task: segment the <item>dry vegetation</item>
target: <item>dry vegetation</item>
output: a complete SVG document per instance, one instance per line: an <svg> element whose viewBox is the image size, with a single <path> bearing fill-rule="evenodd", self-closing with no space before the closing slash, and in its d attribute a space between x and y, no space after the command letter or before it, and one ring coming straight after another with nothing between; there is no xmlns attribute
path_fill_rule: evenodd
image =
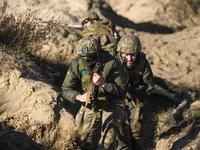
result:
<svg viewBox="0 0 200 150"><path fill-rule="evenodd" d="M33 18L30 10L29 9L23 14L16 14L18 13L12 14L7 14L6 11L7 4L4 0L4 4L1 9L0 22L1 31L0 32L0 39L1 43L13 48L15 50L26 52L30 51L33 46L33 45L37 44L37 45L49 43L51 32L55 29L54 26L54 22L53 20L48 23L44 25L39 24L36 19Z"/></svg>
<svg viewBox="0 0 200 150"><path fill-rule="evenodd" d="M156 114L155 119L155 120L157 123L156 131L155 134L154 138L154 142L157 143L159 139L172 139L173 142L176 143L176 141L181 140L179 139L187 138L191 140L196 138L195 137L197 136L198 132L195 132L195 128L197 131L197 127L200 122L199 121L200 117L200 113L199 102L195 102L197 103L192 104L192 106L186 110L183 114L183 116L176 120L175 120L169 115L172 113L172 109L171 108L166 111ZM192 134L193 138L190 137ZM173 145L171 148L173 149ZM186 143L182 144L183 145Z"/></svg>
<svg viewBox="0 0 200 150"><path fill-rule="evenodd" d="M15 12L8 14L6 11L8 4L6 0L5 0L0 10L0 44L1 48L0 49L1 57L0 61L1 67L0 66L1 71L8 71L8 69L12 69L16 68L25 73L29 73L34 76L41 77L41 71L38 66L42 67L44 70L48 70L48 72L46 71L44 75L53 83L55 77L59 75L59 69L54 69L59 67L58 65L62 66L62 60L57 60L55 63L44 58L34 55L41 49L43 45L47 45L50 42L56 42L52 37L55 33L58 27L59 19L54 20L54 17L50 18L48 22L44 23L40 23L37 19L33 17L30 9L26 9L28 11L19 13ZM58 64L56 63L61 62Z"/></svg>

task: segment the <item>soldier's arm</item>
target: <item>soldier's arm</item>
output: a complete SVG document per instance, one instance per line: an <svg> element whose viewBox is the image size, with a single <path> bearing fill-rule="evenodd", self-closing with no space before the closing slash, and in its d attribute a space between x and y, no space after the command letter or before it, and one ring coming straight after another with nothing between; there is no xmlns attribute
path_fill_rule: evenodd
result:
<svg viewBox="0 0 200 150"><path fill-rule="evenodd" d="M78 69L75 68L77 67L73 67L72 64L75 65L77 64L73 61L69 67L69 68L67 72L66 76L63 83L61 87L61 92L64 98L72 102L72 103L76 103L77 102L76 100L76 96L81 94L82 90L80 89L81 85L78 75Z"/></svg>
<svg viewBox="0 0 200 150"><path fill-rule="evenodd" d="M137 86L133 86L129 85L128 90L128 91L132 96L136 98L143 99L150 96L154 93L154 83L153 74L149 63L146 59L146 63L145 67L146 66L141 76L140 81L141 79L141 84Z"/></svg>
<svg viewBox="0 0 200 150"><path fill-rule="evenodd" d="M108 65L103 68L105 68L104 70L104 74L103 74L105 81L107 84L105 92L105 94L109 96L109 97L116 98L121 98L125 97L126 92L125 83L123 77L122 70L121 70L119 62L116 59L112 64L110 63L106 64ZM110 67L111 65L111 69ZM106 74L106 78L105 76Z"/></svg>

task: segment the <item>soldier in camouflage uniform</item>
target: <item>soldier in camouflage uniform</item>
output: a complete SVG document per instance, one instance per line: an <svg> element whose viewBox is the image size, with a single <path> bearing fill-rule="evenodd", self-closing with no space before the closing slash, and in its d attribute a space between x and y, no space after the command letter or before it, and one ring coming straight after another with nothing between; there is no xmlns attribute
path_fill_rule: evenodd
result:
<svg viewBox="0 0 200 150"><path fill-rule="evenodd" d="M108 51L111 52L113 48L116 44L119 41L120 37L118 33L115 28L115 24L111 21L106 19L104 20L100 20L100 19L96 12L93 11L89 11L85 13L82 19L81 23L84 27L85 29L82 31L78 31L80 32L78 34L82 37L93 35L99 36L101 37L100 41L102 48L103 49Z"/></svg>
<svg viewBox="0 0 200 150"><path fill-rule="evenodd" d="M146 99L154 93L154 85L153 74L149 63L147 59L146 60L146 55L142 52L141 51L141 46L140 41L138 37L131 34L128 35L126 35L122 36L118 44L117 49L115 56L120 62L122 67L122 70L124 70L125 74L126 83L128 92L127 91L125 102L126 100L126 109L128 117L128 120L130 124L130 131L131 132L126 135L131 135L131 137L125 137L126 133L124 133L124 129L127 128L127 124L124 124L124 126L120 131L119 135L118 136L118 145L117 150L128 149L130 149L130 147L135 150L141 150L140 140L143 135L144 137L145 127L145 118L144 113L146 105ZM135 124L131 124L133 123L135 119L136 113L140 109L138 119L136 116L137 121ZM138 101L140 105L137 105L137 100L140 100ZM139 109L137 108L140 107Z"/></svg>
<svg viewBox="0 0 200 150"><path fill-rule="evenodd" d="M117 47L117 51L114 56L120 61L122 69L125 75L126 85L127 83L128 91L126 97L127 109L128 119L131 124L135 118L135 114L136 108L132 105L131 101L135 101L133 102L136 103L136 98L139 98L141 102L140 106L141 106L139 121L135 125L131 126L131 137L124 135L128 135L124 129L128 128L126 124L122 128L118 136L118 145L117 150L128 149L133 149L140 150L141 148L139 140L144 134L145 126L144 122L145 122L144 114L144 110L145 106L144 99L150 96L154 93L159 96L170 99L174 101L178 104L182 101L183 98L188 98L186 99L194 100L196 92L184 90L178 86L168 81L158 77L154 77L152 72L148 61L145 56L145 54L141 52L141 46L139 38L133 35L126 35L121 38ZM131 138L131 142L127 140ZM153 89L153 85L154 85L155 89Z"/></svg>
<svg viewBox="0 0 200 150"><path fill-rule="evenodd" d="M164 79L157 77L154 76L154 80L155 84L154 85L155 91L155 95L156 95L167 100L169 100L173 102L175 102L175 104L178 104L185 98L189 100L194 101L195 99L196 92L182 89L182 88Z"/></svg>
<svg viewBox="0 0 200 150"><path fill-rule="evenodd" d="M82 150L91 150L95 149L102 150L115 150L116 136L121 125L125 117L125 105L123 99L126 93L126 90L122 76L122 72L120 68L119 63L116 58L108 53L102 53L98 54L97 51L99 51L100 47L96 38L89 36L90 37L85 37L79 40L76 47L76 52L79 56L73 60L68 69L67 74L62 85L62 94L64 98L73 103L77 103L80 102L84 104L80 109L76 117L77 126L79 126L81 122L81 118L83 117L83 125L81 137L81 145ZM90 76L99 56L101 65L100 69L100 73L94 73L92 77L93 84L99 87L99 93L106 98L101 102L97 103L97 107L99 107L99 111L97 113L97 117L90 131L90 128L93 115L92 106L93 102L90 97L87 107L84 106L86 101L88 85L90 81ZM84 141L87 134L88 136L86 141ZM100 140L99 139L99 132L101 133Z"/></svg>

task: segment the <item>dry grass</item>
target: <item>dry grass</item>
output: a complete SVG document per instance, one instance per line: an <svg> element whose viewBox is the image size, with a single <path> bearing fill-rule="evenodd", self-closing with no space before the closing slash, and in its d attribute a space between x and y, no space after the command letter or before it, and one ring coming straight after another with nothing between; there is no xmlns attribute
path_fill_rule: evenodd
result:
<svg viewBox="0 0 200 150"><path fill-rule="evenodd" d="M49 22L45 24L41 24L34 18L30 9L29 10L28 8L26 12L18 13L14 13L10 14L6 13L6 9L8 4L6 0L4 0L3 5L0 9L0 29L1 27L0 34L0 42L8 46L13 48L15 50L22 50L22 49L27 51L31 49L34 44L44 44L49 42L51 34L52 31L56 28L54 18L52 18Z"/></svg>
<svg viewBox="0 0 200 150"><path fill-rule="evenodd" d="M21 71L24 74L28 73L27 74L37 77L39 79L41 79L42 76L40 68L29 59L29 58L22 54L18 53L18 52L11 49L7 48L3 45L0 48L0 75L4 72L9 72L11 70L17 69Z"/></svg>
<svg viewBox="0 0 200 150"><path fill-rule="evenodd" d="M196 104L194 104L183 112L183 117L176 120L170 115L172 113L172 109L171 108L166 111L164 111L164 110L156 115L155 118L157 122L156 133L157 140L161 138L170 136L174 135L178 135L181 133L182 136L184 136L190 133L194 129L195 125L199 123L200 114L200 110L199 107L196 106L199 105L199 102L196 102ZM155 139L156 141L156 138Z"/></svg>
<svg viewBox="0 0 200 150"><path fill-rule="evenodd" d="M1 66L0 68L0 72L6 71L17 68L24 73L30 73L35 76L36 75L37 77L41 76L41 71L40 67L42 62L43 69L47 70L49 71L44 75L50 77L48 78L53 82L56 80L52 79L59 75L58 74L59 71L57 66L56 71L54 67L50 67L55 65L46 60L39 58L41 56L35 56L34 54L41 49L42 45L47 44L50 42L54 43L52 38L54 34L58 27L57 24L61 23L60 22L59 18L54 16L55 17L50 18L48 22L44 23L39 22L36 18L34 18L32 13L30 9L28 9L24 12L18 13L12 13L10 14L5 11L8 6L7 0L4 0L2 6L0 9L0 56L1 54L0 61ZM58 18L55 21L54 18ZM48 15L48 11L47 13L46 15ZM48 16L45 17L48 18Z"/></svg>

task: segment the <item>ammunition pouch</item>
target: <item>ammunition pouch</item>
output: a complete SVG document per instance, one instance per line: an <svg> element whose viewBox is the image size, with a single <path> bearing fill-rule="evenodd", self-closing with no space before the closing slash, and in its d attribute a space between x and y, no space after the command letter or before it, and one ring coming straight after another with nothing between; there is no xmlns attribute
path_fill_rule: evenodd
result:
<svg viewBox="0 0 200 150"><path fill-rule="evenodd" d="M126 106L129 106L128 102L130 101L132 104L136 109L135 117L134 120L131 125L137 124L140 125L138 123L140 122L138 122L140 110L140 99L136 98L135 100L129 93L130 92L127 92L125 100ZM127 119L126 122L128 124L130 124Z"/></svg>
<svg viewBox="0 0 200 150"><path fill-rule="evenodd" d="M105 95L101 92L102 93L98 93L98 103L97 104L99 108L107 108L109 105L109 103Z"/></svg>

